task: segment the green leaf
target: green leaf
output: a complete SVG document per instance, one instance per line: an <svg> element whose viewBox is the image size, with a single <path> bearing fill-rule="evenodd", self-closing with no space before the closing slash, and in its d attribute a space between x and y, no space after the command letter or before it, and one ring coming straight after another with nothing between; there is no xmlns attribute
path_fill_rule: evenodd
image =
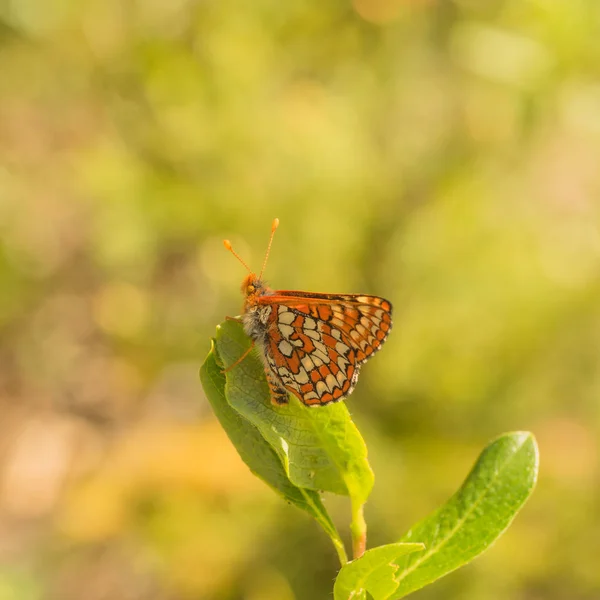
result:
<svg viewBox="0 0 600 600"><path fill-rule="evenodd" d="M415 552L424 550L424 545L417 543L394 543L369 550L361 557L343 566L336 579L334 587L334 600L366 600L371 597L377 600L392 597L398 586L395 576L399 568L398 562L401 557Z"/></svg>
<svg viewBox="0 0 600 600"><path fill-rule="evenodd" d="M331 538L341 559L346 557L341 539L317 492L300 488L291 482L278 455L256 427L237 413L227 402L225 394L225 379L213 348L201 368L200 377L206 395L217 417L242 459L247 464L251 471L291 503L312 515Z"/></svg>
<svg viewBox="0 0 600 600"><path fill-rule="evenodd" d="M401 598L467 563L486 549L503 533L532 492L536 482L538 467L538 450L533 434L526 432L516 432L503 435L488 445L484 450L461 488L446 504L415 526L402 538L402 542L422 542L427 550L423 553L408 556L399 562L400 568L396 576L398 587L394 595L382 597L394 599Z"/></svg>
<svg viewBox="0 0 600 600"><path fill-rule="evenodd" d="M291 395L288 406L272 406L263 365L255 350L226 374L225 394L231 406L256 427L281 459L292 483L301 488L327 491L350 496L355 511L365 502L372 488L374 477L367 460L367 451L365 443L351 419L346 405L342 402L322 407L306 407ZM216 347L225 367L229 367L249 348L250 342L241 325L234 321L226 321L217 328Z"/></svg>
<svg viewBox="0 0 600 600"><path fill-rule="evenodd" d="M536 481L538 466L538 451L533 435L524 431L501 436L486 447L460 490L442 507L413 528L399 543L383 546L367 551L362 557L343 566L338 575L334 589L335 600L368 600L370 594L374 600L397 600L437 579L468 562L487 548L502 534L531 493Z"/></svg>

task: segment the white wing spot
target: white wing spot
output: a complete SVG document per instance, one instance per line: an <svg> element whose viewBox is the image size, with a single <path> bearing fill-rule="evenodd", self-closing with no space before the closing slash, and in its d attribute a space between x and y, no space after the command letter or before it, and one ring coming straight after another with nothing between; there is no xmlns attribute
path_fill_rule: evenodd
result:
<svg viewBox="0 0 600 600"><path fill-rule="evenodd" d="M326 393L329 391L324 381L320 380L316 382L316 391L319 397L322 397L324 393Z"/></svg>
<svg viewBox="0 0 600 600"><path fill-rule="evenodd" d="M289 357L292 355L293 351L293 346L285 339L284 339L279 342L278 347L281 353Z"/></svg>
<svg viewBox="0 0 600 600"><path fill-rule="evenodd" d="M315 320L309 317L306 317L304 321L304 327L308 329L315 330L316 330L317 326L317 324Z"/></svg>
<svg viewBox="0 0 600 600"><path fill-rule="evenodd" d="M308 372L312 371L315 367L314 363L309 355L305 355L301 360L302 365L307 372Z"/></svg>
<svg viewBox="0 0 600 600"><path fill-rule="evenodd" d="M305 369L301 369L295 376L295 380L301 385L305 384L309 382L308 374Z"/></svg>
<svg viewBox="0 0 600 600"><path fill-rule="evenodd" d="M279 316L278 320L280 324L284 324L288 325L292 323L296 316L294 313L287 309L283 306L280 306L279 311Z"/></svg>
<svg viewBox="0 0 600 600"><path fill-rule="evenodd" d="M352 329L350 332L350 336L352 339L354 341L358 343L360 342L361 336L359 332L355 329Z"/></svg>
<svg viewBox="0 0 600 600"><path fill-rule="evenodd" d="M336 343L336 350L340 355L345 356L348 351L349 351L349 347L345 344L343 342L340 342Z"/></svg>
<svg viewBox="0 0 600 600"><path fill-rule="evenodd" d="M280 323L279 325L279 329L281 333L284 338L289 338L295 330L289 325Z"/></svg>
<svg viewBox="0 0 600 600"><path fill-rule="evenodd" d="M370 314L369 318L365 317L361 317L361 325L368 330L378 329L382 320Z"/></svg>
<svg viewBox="0 0 600 600"><path fill-rule="evenodd" d="M278 374L283 377L284 376L291 376L291 372L289 370L286 366L280 366L276 369L278 373Z"/></svg>
<svg viewBox="0 0 600 600"><path fill-rule="evenodd" d="M317 345L314 346L316 346L314 351L313 352L313 356L315 356L319 358L323 363L329 363L330 361L329 357L326 351L326 348L321 344Z"/></svg>
<svg viewBox="0 0 600 600"><path fill-rule="evenodd" d="M313 352L311 355L312 360L315 366L315 367L319 367L323 365L324 364L320 357L318 356L316 352Z"/></svg>
<svg viewBox="0 0 600 600"><path fill-rule="evenodd" d="M331 372L330 374L328 374L326 378L326 382L329 388L330 392L333 392L334 388L339 387L337 381L335 377Z"/></svg>
<svg viewBox="0 0 600 600"><path fill-rule="evenodd" d="M356 329L362 337L363 336L368 335L370 331L370 328L365 327L361 324L357 324L356 327Z"/></svg>

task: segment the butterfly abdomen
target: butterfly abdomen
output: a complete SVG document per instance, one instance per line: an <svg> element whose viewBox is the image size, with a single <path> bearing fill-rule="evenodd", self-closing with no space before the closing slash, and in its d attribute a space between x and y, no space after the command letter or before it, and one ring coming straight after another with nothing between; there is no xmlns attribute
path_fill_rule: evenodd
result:
<svg viewBox="0 0 600 600"><path fill-rule="evenodd" d="M242 316L242 321L245 332L253 341L259 349L258 355L263 363L267 379L271 392L271 398L274 404L279 405L287 404L288 400L287 392L281 379L273 365L273 359L269 353L269 341L272 335L269 329L269 320L273 309L273 305L260 305L251 302L246 305L245 310Z"/></svg>

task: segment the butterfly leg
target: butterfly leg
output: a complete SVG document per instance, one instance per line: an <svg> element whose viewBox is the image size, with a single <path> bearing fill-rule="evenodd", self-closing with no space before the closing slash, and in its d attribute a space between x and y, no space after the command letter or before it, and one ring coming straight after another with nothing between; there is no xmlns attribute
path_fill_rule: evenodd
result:
<svg viewBox="0 0 600 600"><path fill-rule="evenodd" d="M243 361L252 350L254 347L254 341L252 341L252 343L248 349L233 363L228 367L226 368L221 371L222 373L226 373L228 372Z"/></svg>
<svg viewBox="0 0 600 600"><path fill-rule="evenodd" d="M282 385L280 381L274 373L272 373L270 369L265 369L266 376L270 391L272 405L279 406L288 404L288 392Z"/></svg>

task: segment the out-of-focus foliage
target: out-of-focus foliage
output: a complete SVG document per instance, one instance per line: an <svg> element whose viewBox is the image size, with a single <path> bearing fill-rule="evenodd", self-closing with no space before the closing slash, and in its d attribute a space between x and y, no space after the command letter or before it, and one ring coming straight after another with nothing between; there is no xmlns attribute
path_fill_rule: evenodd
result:
<svg viewBox="0 0 600 600"><path fill-rule="evenodd" d="M325 536L299 510L286 506L248 472L213 418L196 376L216 323L239 311L242 268L220 245L225 236L251 265L259 268L273 216L282 219L266 274L275 287L381 294L395 304L395 328L385 348L365 369L348 405L366 438L377 480L366 513L372 544L385 543L445 501L456 488L479 447L502 430L530 429L540 441L541 471L537 492L504 538L479 561L420 593L419 598L584 600L600 595L600 526L598 441L600 432L600 3L593 0L334 0L327 2L256 0L0 0L0 595L11 600L94 600L107 597L129 600L310 600L328 597L337 562ZM343 504L332 496L327 505L344 524Z"/></svg>

